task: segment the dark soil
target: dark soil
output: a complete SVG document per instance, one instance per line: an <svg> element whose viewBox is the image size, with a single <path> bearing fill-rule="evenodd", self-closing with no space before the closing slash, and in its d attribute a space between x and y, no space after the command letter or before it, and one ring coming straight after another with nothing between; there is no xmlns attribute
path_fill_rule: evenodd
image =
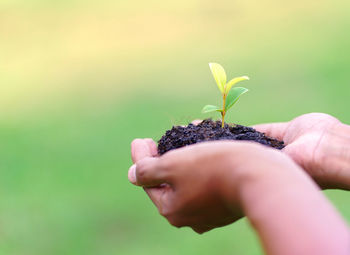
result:
<svg viewBox="0 0 350 255"><path fill-rule="evenodd" d="M211 119L207 119L196 125L190 124L185 127L179 126L175 126L170 130L168 130L158 143L158 152L160 156L168 151L189 145L201 142L219 140L245 140L254 141L264 145L279 149L285 148L283 142L267 136L263 133L257 131L253 128L239 125L231 125L225 124L224 128L221 127L221 121L212 121Z"/></svg>

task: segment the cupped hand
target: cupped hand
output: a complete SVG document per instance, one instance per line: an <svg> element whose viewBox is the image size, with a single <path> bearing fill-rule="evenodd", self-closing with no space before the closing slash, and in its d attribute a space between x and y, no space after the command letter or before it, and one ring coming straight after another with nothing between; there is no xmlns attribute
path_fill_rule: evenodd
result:
<svg viewBox="0 0 350 255"><path fill-rule="evenodd" d="M134 164L129 171L129 180L134 184L143 187L162 215L173 225L178 227L189 226L198 233L202 233L211 229L229 224L237 220L243 216L240 200L240 191L247 180L260 179L272 168L284 169L297 166L289 158L278 151L260 145L247 142L210 142L197 144L167 152L162 157L157 157L156 145L151 139L135 139L132 144L132 157Z"/></svg>
<svg viewBox="0 0 350 255"><path fill-rule="evenodd" d="M233 141L205 142L170 151L158 158L156 145L151 139L135 139L132 144L132 158L135 164L129 169L129 179L133 184L143 187L160 212L173 225L178 227L187 226L200 233L232 223L245 215L259 236L266 254L274 255L315 254L349 254L349 230L340 216L319 190L311 179L292 159L282 152L249 142Z"/></svg>
<svg viewBox="0 0 350 255"><path fill-rule="evenodd" d="M254 126L255 129L277 139L285 141L286 147L282 150L288 155L297 163L323 188L329 188L338 186L338 184L332 181L334 175L337 171L335 169L336 167L333 161L329 159L327 154L328 148L333 144L332 132L337 126L341 124L339 120L329 115L321 113L312 113L308 114L302 115L288 122L281 123L263 124Z"/></svg>

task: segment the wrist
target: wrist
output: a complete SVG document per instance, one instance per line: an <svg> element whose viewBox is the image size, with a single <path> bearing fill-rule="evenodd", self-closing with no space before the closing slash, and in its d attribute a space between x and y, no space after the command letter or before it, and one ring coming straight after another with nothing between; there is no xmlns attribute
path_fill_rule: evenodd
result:
<svg viewBox="0 0 350 255"><path fill-rule="evenodd" d="M220 195L228 207L238 204L239 210L243 211L248 216L250 211L256 211L253 207L263 201L263 199L280 194L280 191L285 189L290 190L292 186L297 189L299 182L294 180L303 179L304 181L311 182L309 178L304 173L289 157L275 150L265 149L264 153L254 153L253 148L249 154L249 158L239 155L235 158L226 158L226 164L228 168L224 174L220 174L222 177L218 183L220 183ZM237 205L231 211L237 211Z"/></svg>
<svg viewBox="0 0 350 255"><path fill-rule="evenodd" d="M320 185L325 188L337 188L346 189L350 190L350 126L340 123L330 128L332 129L326 131L322 138L320 142L319 147L315 153L314 164L320 174L315 178Z"/></svg>
<svg viewBox="0 0 350 255"><path fill-rule="evenodd" d="M315 183L305 173L302 169L295 165L291 164L285 164L284 167L272 165L265 175L259 178L254 178L242 185L240 192L240 201L244 213L260 238L266 254L348 254L349 237L349 233L346 225L339 215L319 190ZM338 234L334 238L334 233Z"/></svg>
<svg viewBox="0 0 350 255"><path fill-rule="evenodd" d="M256 171L256 174L245 180L240 187L239 194L239 200L243 211L253 225L258 225L262 222L264 222L271 216L271 211L277 208L282 201L287 202L289 197L297 197L308 191L302 189L305 187L317 190L317 187L305 173L292 161L281 164L274 164L270 162L269 168L265 167L262 171Z"/></svg>
<svg viewBox="0 0 350 255"><path fill-rule="evenodd" d="M226 172L217 171L216 191L220 192L219 197L231 211L232 215L238 218L245 214L260 238L266 254L348 254L347 248L349 235L346 225L331 205L324 197L316 185L307 174L288 157L280 152L255 145L241 143L239 151L235 151L231 156L219 158L222 163L220 169Z"/></svg>

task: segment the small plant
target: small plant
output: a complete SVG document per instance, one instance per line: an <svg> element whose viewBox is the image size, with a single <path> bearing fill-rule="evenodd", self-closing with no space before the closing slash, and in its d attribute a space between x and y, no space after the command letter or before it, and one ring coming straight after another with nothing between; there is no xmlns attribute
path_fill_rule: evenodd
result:
<svg viewBox="0 0 350 255"><path fill-rule="evenodd" d="M237 102L241 95L242 95L249 90L243 87L239 87L231 88L240 81L249 80L248 76L237 77L227 82L227 78L226 73L224 69L220 64L214 63L209 63L210 68L213 76L220 91L222 95L223 100L223 104L222 108L212 105L206 105L202 110L203 113L207 113L216 111L221 113L222 119L222 129L224 125L225 116L228 110Z"/></svg>

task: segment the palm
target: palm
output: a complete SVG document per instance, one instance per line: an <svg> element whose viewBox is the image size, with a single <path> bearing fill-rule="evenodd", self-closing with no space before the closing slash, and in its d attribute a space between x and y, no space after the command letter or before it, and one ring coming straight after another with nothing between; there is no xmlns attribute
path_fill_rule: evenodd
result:
<svg viewBox="0 0 350 255"><path fill-rule="evenodd" d="M331 129L336 124L340 123L337 119L329 115L320 113L313 113L300 116L287 123L268 124L256 126L257 129L273 137L281 139L286 143L286 147L282 150L297 162L301 166L313 177L317 177L320 173L320 171L324 171L325 166L320 166L319 162L320 162L319 158L321 155L318 149L323 140L326 131Z"/></svg>

